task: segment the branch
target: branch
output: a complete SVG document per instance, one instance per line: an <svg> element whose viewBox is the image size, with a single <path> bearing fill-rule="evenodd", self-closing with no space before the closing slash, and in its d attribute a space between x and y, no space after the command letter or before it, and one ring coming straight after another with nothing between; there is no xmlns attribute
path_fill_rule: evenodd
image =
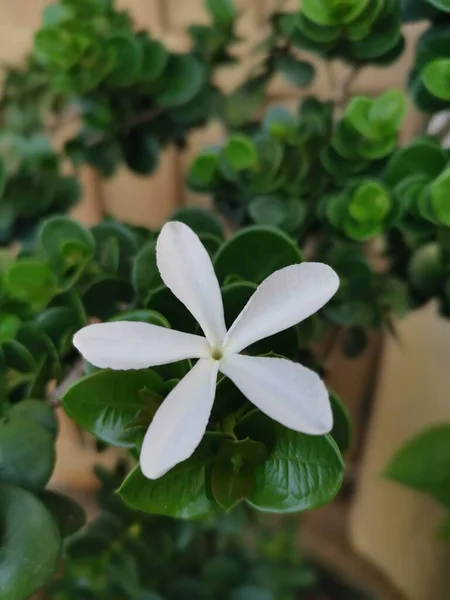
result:
<svg viewBox="0 0 450 600"><path fill-rule="evenodd" d="M47 402L50 406L55 407L60 406L60 400L67 390L83 376L84 370L84 365L83 361L78 361L74 366L68 374L59 385L48 396Z"/></svg>
<svg viewBox="0 0 450 600"><path fill-rule="evenodd" d="M159 107L156 107L137 115L127 123L118 132L127 134L134 128L140 125L146 124L150 123L163 113L163 109ZM92 136L86 142L88 146L93 146L105 140L106 136L102 133L102 134L99 133Z"/></svg>
<svg viewBox="0 0 450 600"><path fill-rule="evenodd" d="M352 86L360 71L360 67L353 67L348 74L342 81L338 81L335 76L333 69L333 64L328 60L326 64L329 82L332 93L333 101L336 107L335 116L336 120L340 118L351 95L352 90Z"/></svg>

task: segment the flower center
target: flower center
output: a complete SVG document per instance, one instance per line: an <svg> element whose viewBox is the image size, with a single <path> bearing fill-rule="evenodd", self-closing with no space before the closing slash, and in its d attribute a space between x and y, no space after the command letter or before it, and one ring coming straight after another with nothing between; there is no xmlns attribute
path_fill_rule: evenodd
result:
<svg viewBox="0 0 450 600"><path fill-rule="evenodd" d="M223 352L221 348L212 348L211 351L211 356L214 360L219 361L223 358Z"/></svg>

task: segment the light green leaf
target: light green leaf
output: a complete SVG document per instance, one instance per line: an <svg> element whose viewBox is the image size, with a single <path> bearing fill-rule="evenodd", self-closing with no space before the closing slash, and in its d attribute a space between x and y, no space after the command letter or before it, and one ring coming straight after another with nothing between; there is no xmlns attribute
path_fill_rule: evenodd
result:
<svg viewBox="0 0 450 600"><path fill-rule="evenodd" d="M222 152L228 163L233 170L237 172L243 171L250 169L258 164L258 154L257 149L250 138L242 134L236 134L229 137L224 146Z"/></svg>
<svg viewBox="0 0 450 600"><path fill-rule="evenodd" d="M93 235L89 231L73 220L67 217L61 216L56 216L44 222L41 228L39 236L41 245L45 255L53 269L62 275L66 273L67 269L80 265L85 264L94 256L95 250L95 241Z"/></svg>
<svg viewBox="0 0 450 600"><path fill-rule="evenodd" d="M403 122L407 112L407 100L405 94L399 90L390 90L375 98L369 110L369 120L373 128L380 137L392 135L396 133L400 128Z"/></svg>
<svg viewBox="0 0 450 600"><path fill-rule="evenodd" d="M14 339L19 329L21 323L20 319L17 315L11 314L0 314L0 344Z"/></svg>
<svg viewBox="0 0 450 600"><path fill-rule="evenodd" d="M450 168L446 168L440 175L430 186L430 202L436 219L439 223L448 227L450 226Z"/></svg>
<svg viewBox="0 0 450 600"><path fill-rule="evenodd" d="M54 274L49 265L45 262L35 259L21 259L11 265L6 272L4 278L4 284L7 291L14 297L29 304L34 309L39 310L43 308L56 294L58 290L57 282Z"/></svg>

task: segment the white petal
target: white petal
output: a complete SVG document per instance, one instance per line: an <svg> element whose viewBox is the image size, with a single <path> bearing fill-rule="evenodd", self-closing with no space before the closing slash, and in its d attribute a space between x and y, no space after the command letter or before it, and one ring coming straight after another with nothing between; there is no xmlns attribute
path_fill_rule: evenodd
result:
<svg viewBox="0 0 450 600"><path fill-rule="evenodd" d="M173 467L191 456L200 442L206 429L213 404L215 393L218 368L218 362L211 359L198 361L193 368L168 395L156 413L145 436L140 457L140 464L143 474L150 479L158 479Z"/></svg>
<svg viewBox="0 0 450 600"><path fill-rule="evenodd" d="M205 358L210 356L209 344L205 338L146 323L136 322L119 321L107 323L95 324L85 327L76 333L73 340L75 346L86 360L97 367L119 370L141 369L174 362L188 358Z"/></svg>
<svg viewBox="0 0 450 600"><path fill-rule="evenodd" d="M300 432L313 435L319 435L327 433L332 429L333 421L332 411L328 393L324 384L316 373L297 363L292 362L286 359L263 357L253 357L241 355L231 355L221 361L219 369L222 373L229 377L245 396L266 415L290 429Z"/></svg>
<svg viewBox="0 0 450 600"><path fill-rule="evenodd" d="M188 309L199 323L205 335L212 345L221 346L226 334L223 306L220 289L209 255L197 236L188 226L179 222L169 222L163 228L158 238L157 245L157 263L163 281L173 293Z"/></svg>
<svg viewBox="0 0 450 600"><path fill-rule="evenodd" d="M336 292L339 286L339 278L332 268L324 264L318 263L303 263L286 267L275 272L262 282L228 332L226 345L230 352L237 353L257 341L289 328L312 315L325 305Z"/></svg>

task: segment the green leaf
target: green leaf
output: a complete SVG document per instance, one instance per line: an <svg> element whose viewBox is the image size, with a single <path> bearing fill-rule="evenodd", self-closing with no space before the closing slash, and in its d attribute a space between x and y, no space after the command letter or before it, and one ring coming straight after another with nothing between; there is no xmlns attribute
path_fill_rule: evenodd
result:
<svg viewBox="0 0 450 600"><path fill-rule="evenodd" d="M100 277L93 280L85 290L83 296L83 302L88 315L96 317L102 320L108 319L115 315L123 305L131 302L133 297L133 288L129 281L116 277ZM108 299L107 303L104 299Z"/></svg>
<svg viewBox="0 0 450 600"><path fill-rule="evenodd" d="M132 310L121 312L110 319L110 321L134 321L147 323L156 325L162 327L170 327L168 320L160 313L156 311L152 310L144 309L136 309Z"/></svg>
<svg viewBox="0 0 450 600"><path fill-rule="evenodd" d="M163 382L161 378L153 371L113 371L105 370L86 377L73 385L66 393L62 399L63 405L69 416L73 419L85 430L107 443L121 447L132 448L139 442L140 427L132 425L141 416L145 416L145 405L139 393L145 389L158 392Z"/></svg>
<svg viewBox="0 0 450 600"><path fill-rule="evenodd" d="M158 165L161 152L161 147L158 139L151 129L142 127L132 129L128 134L122 138L122 149L126 163L132 171L140 175L149 175L153 173Z"/></svg>
<svg viewBox="0 0 450 600"><path fill-rule="evenodd" d="M380 137L396 134L400 128L407 112L407 100L405 94L399 90L390 90L375 98L369 110L369 118L371 125Z"/></svg>
<svg viewBox="0 0 450 600"><path fill-rule="evenodd" d="M217 460L213 467L211 475L211 486L214 497L217 503L226 510L230 510L238 503L251 495L254 485L253 468L247 464L236 465L230 460Z"/></svg>
<svg viewBox="0 0 450 600"><path fill-rule="evenodd" d="M31 490L40 490L46 485L52 473L55 461L54 436L47 431L37 422L23 416L12 413L0 419L0 482L16 484Z"/></svg>
<svg viewBox="0 0 450 600"><path fill-rule="evenodd" d="M43 400L26 399L13 406L10 413L15 416L19 416L33 421L39 425L55 438L58 432L58 421L56 417L55 410Z"/></svg>
<svg viewBox="0 0 450 600"><path fill-rule="evenodd" d="M440 10L444 11L445 12L450 12L450 0L427 0L428 2Z"/></svg>
<svg viewBox="0 0 450 600"><path fill-rule="evenodd" d="M428 429L411 440L391 459L386 471L386 476L402 484L417 490L430 494L437 500L446 506L450 508L450 425L442 424Z"/></svg>
<svg viewBox="0 0 450 600"><path fill-rule="evenodd" d="M205 234L211 235L221 239L225 237L223 225L217 216L209 210L206 210L196 206L186 206L173 213L169 219L169 221L179 221L189 226L198 236Z"/></svg>
<svg viewBox="0 0 450 600"><path fill-rule="evenodd" d="M0 314L0 344L7 342L14 339L19 329L21 323L20 319L17 315L11 314Z"/></svg>
<svg viewBox="0 0 450 600"><path fill-rule="evenodd" d="M242 134L235 134L228 138L222 151L228 163L235 172L245 171L245 170L250 169L258 164L258 154L257 149L250 138Z"/></svg>
<svg viewBox="0 0 450 600"><path fill-rule="evenodd" d="M254 586L248 585L234 589L228 597L228 600L276 600L275 596L268 590L262 587Z"/></svg>
<svg viewBox="0 0 450 600"><path fill-rule="evenodd" d="M440 99L446 101L450 101L450 58L443 58L441 59L435 59L428 64L422 73L422 78L425 85L429 91Z"/></svg>
<svg viewBox="0 0 450 600"><path fill-rule="evenodd" d="M255 469L255 488L249 502L256 508L270 512L295 512L315 508L331 501L340 489L343 478L343 461L336 443L330 436L310 436L298 433L277 425L275 443L265 464Z"/></svg>
<svg viewBox="0 0 450 600"><path fill-rule="evenodd" d="M336 443L341 453L343 453L351 447L352 437L352 426L350 414L346 406L345 406L337 395L331 392L330 397L333 413L333 428L330 434Z"/></svg>
<svg viewBox="0 0 450 600"><path fill-rule="evenodd" d="M314 79L315 71L314 67L310 62L302 60L298 60L293 56L289 54L281 54L276 56L275 63L276 68L287 81L293 85L301 87L305 87L310 85Z"/></svg>
<svg viewBox="0 0 450 600"><path fill-rule="evenodd" d="M169 108L180 106L192 100L201 90L205 84L207 75L205 66L200 59L190 54L185 55L172 55L170 59L166 70L164 74L164 85L161 91L156 94L156 103L162 107Z"/></svg>
<svg viewBox="0 0 450 600"><path fill-rule="evenodd" d="M29 304L33 309L38 310L42 309L57 294L58 288L56 279L52 270L48 264L37 259L21 259L11 265L7 270L4 276L4 284L7 291L14 297Z"/></svg>
<svg viewBox="0 0 450 600"><path fill-rule="evenodd" d="M5 600L25 600L47 583L57 569L60 555L61 540L56 526L50 514L41 501L27 491L12 485L0 484L0 528L2 532L2 542L0 548L0 589Z"/></svg>
<svg viewBox="0 0 450 600"><path fill-rule="evenodd" d="M371 99L365 96L356 96L350 100L345 110L344 119L359 133L363 136L366 137L370 136L371 130L371 126L369 118L370 111L373 103Z"/></svg>
<svg viewBox="0 0 450 600"><path fill-rule="evenodd" d="M86 522L86 514L84 510L79 504L69 497L57 492L49 491L45 491L40 494L40 498L52 516L58 526L60 534L63 539L72 535L84 526Z"/></svg>
<svg viewBox="0 0 450 600"><path fill-rule="evenodd" d="M170 56L165 47L162 43L156 40L151 40L149 39L144 41L141 73L139 75L139 79L146 82L152 82L161 77L168 63Z"/></svg>
<svg viewBox="0 0 450 600"><path fill-rule="evenodd" d="M206 0L206 5L207 9L212 16L215 22L221 25L225 25L226 26L231 25L237 14L236 8L234 4L234 0Z"/></svg>
<svg viewBox="0 0 450 600"><path fill-rule="evenodd" d="M280 226L285 221L287 213L286 200L282 197L274 195L268 196L260 196L251 200L248 210L250 215L258 225L270 225L276 227Z"/></svg>
<svg viewBox="0 0 450 600"><path fill-rule="evenodd" d="M41 227L39 236L41 245L45 255L53 269L63 275L70 268L82 264L86 264L89 260L93 258L95 251L95 241L91 233L79 224L68 217L61 216L57 216L45 221Z"/></svg>
<svg viewBox="0 0 450 600"><path fill-rule="evenodd" d="M302 10L307 17L313 21L321 25L336 25L349 23L353 20L363 11L369 0L354 0L350 2L346 1L345 2L333 0L303 0L302 5Z"/></svg>
<svg viewBox="0 0 450 600"><path fill-rule="evenodd" d="M144 245L136 256L133 262L132 279L133 287L141 304L146 306L153 292L158 290L163 284L156 262L156 242L151 241Z"/></svg>
<svg viewBox="0 0 450 600"><path fill-rule="evenodd" d="M20 372L32 372L37 366L35 359L28 349L22 344L14 340L12 340L4 344L3 351L6 362L9 367Z"/></svg>
<svg viewBox="0 0 450 600"><path fill-rule="evenodd" d="M187 184L191 189L201 191L210 189L215 183L218 172L219 157L217 150L204 150L202 153L195 157L189 168L187 176Z"/></svg>
<svg viewBox="0 0 450 600"><path fill-rule="evenodd" d="M399 183L408 176L413 175L423 174L432 179L438 176L445 167L448 161L445 151L439 146L426 139L417 140L407 147L397 150L390 160L386 172L386 181L388 185L393 186Z"/></svg>
<svg viewBox="0 0 450 600"><path fill-rule="evenodd" d="M450 543L450 515L447 515L444 519L440 524L437 533L439 539L447 543Z"/></svg>
<svg viewBox="0 0 450 600"><path fill-rule="evenodd" d="M450 168L446 168L440 175L430 186L430 202L437 221L441 224L446 226L450 226Z"/></svg>
<svg viewBox="0 0 450 600"><path fill-rule="evenodd" d="M353 218L359 222L382 222L387 216L391 209L391 202L388 189L382 184L375 180L369 180L361 183L355 191L350 201L348 208L349 213Z"/></svg>
<svg viewBox="0 0 450 600"><path fill-rule="evenodd" d="M126 478L118 492L124 502L133 508L147 513L163 515L181 519L192 519L208 514L214 507L207 495L205 481L207 460L197 454L179 464L162 477L156 480L149 480L144 477L139 466Z"/></svg>
<svg viewBox="0 0 450 600"><path fill-rule="evenodd" d="M142 69L143 63L143 49L138 39L134 34L126 32L113 33L106 43L108 50L113 50L114 61L115 67L107 74L107 83L117 86L126 86L131 84L136 80Z"/></svg>
<svg viewBox="0 0 450 600"><path fill-rule="evenodd" d="M102 267L110 263L105 263L105 250L109 256L108 247L113 239L117 243L119 256L117 274L126 278L130 275L132 260L139 248L139 242L138 238L135 234L127 225L117 222L106 221L94 227L91 231L95 239L97 250L96 257Z"/></svg>
<svg viewBox="0 0 450 600"><path fill-rule="evenodd" d="M298 247L292 239L282 232L274 228L261 226L253 226L241 230L223 245L217 254L214 263L218 281L223 283L228 276L232 276L258 284L275 271L283 267L302 262L302 256Z"/></svg>
<svg viewBox="0 0 450 600"><path fill-rule="evenodd" d="M437 243L431 242L419 248L413 255L408 267L408 271L409 279L414 290L425 298L430 298L439 292L443 284L445 277L445 266L442 258L441 251Z"/></svg>

